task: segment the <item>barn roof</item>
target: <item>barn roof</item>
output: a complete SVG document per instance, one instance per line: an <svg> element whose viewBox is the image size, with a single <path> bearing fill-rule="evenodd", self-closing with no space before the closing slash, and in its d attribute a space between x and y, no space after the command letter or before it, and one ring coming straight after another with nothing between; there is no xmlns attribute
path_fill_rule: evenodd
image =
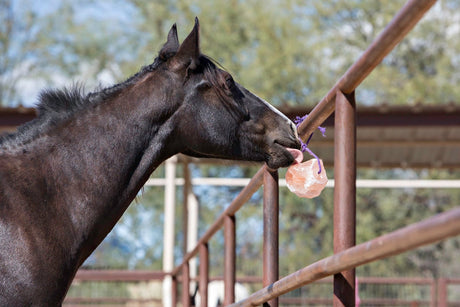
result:
<svg viewBox="0 0 460 307"><path fill-rule="evenodd" d="M430 105L398 106L384 105L369 107L357 107L357 166L363 167L445 168L460 168L460 105L451 104L447 105ZM326 165L332 166L334 153L333 149L334 139L333 115L323 123L327 129L325 138L319 132L315 133L310 143L309 148L322 158ZM14 108L6 108L0 107L0 132L13 131L19 125L35 118L36 114L35 109L22 107ZM303 107L284 107L280 110L291 118L309 113L311 109Z"/></svg>

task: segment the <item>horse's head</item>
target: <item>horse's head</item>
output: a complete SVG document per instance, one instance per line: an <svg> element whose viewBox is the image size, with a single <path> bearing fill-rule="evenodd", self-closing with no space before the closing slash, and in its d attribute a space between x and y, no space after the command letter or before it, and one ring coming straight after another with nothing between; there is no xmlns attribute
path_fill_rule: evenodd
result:
<svg viewBox="0 0 460 307"><path fill-rule="evenodd" d="M182 44L179 44L175 24L170 30L167 41L160 52L159 58L169 74L169 81L174 84L175 96L182 101L175 115L175 124L177 135L182 146L180 152L192 156L254 161L264 161L272 168L284 167L289 165L294 161L294 157L300 151L292 150L300 147L295 125L285 116L267 102L253 94L235 81L229 73L217 66L211 59L200 52L199 43L199 26L197 18L194 28Z"/></svg>

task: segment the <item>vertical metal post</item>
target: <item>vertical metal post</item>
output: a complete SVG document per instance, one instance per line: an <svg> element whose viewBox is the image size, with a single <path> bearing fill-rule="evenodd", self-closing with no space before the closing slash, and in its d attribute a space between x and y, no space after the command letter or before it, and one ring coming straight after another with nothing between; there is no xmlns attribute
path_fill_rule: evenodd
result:
<svg viewBox="0 0 460 307"><path fill-rule="evenodd" d="M224 286L225 290L224 297L224 305L227 305L233 303L235 299L235 294L234 292L236 276L236 272L235 268L236 264L236 236L235 217L227 215L224 221L224 235L225 241L224 254Z"/></svg>
<svg viewBox="0 0 460 307"><path fill-rule="evenodd" d="M437 286L436 279L432 279L430 283L430 307L436 307L437 305L436 294Z"/></svg>
<svg viewBox="0 0 460 307"><path fill-rule="evenodd" d="M164 234L163 247L163 272L172 272L174 265L174 230L175 208L175 182L176 164L177 158L174 156L166 161L165 166L165 177L166 181L165 188L164 213L164 229L163 236ZM163 282L163 299L162 303L164 307L176 306L172 303L170 293L173 291L172 286L173 281L171 276L167 275Z"/></svg>
<svg viewBox="0 0 460 307"><path fill-rule="evenodd" d="M185 307L189 307L190 305L190 290L189 292L190 284L190 279L189 262L186 262L182 267L182 306Z"/></svg>
<svg viewBox="0 0 460 307"><path fill-rule="evenodd" d="M201 299L201 307L207 307L208 297L208 293L209 271L209 252L208 245L209 244L205 243L200 245L199 250L200 263L199 272L199 291Z"/></svg>
<svg viewBox="0 0 460 307"><path fill-rule="evenodd" d="M171 294L171 306L175 307L177 304L177 277L175 276L172 277L168 276L171 280L171 288L170 286Z"/></svg>
<svg viewBox="0 0 460 307"><path fill-rule="evenodd" d="M334 164L334 176L335 180L334 195L334 253L337 253L355 245L356 197L356 112L354 91L350 94L346 95L340 91L336 92L334 149L335 147ZM355 306L355 270L353 269L334 275L334 291L333 304L335 307L342 306Z"/></svg>
<svg viewBox="0 0 460 307"><path fill-rule="evenodd" d="M185 156L183 164L183 176L184 180L183 191L183 228L184 234L183 249L184 255L194 249L197 244L198 230L198 201L193 191L191 176L189 166L189 159ZM196 280L197 272L197 258L195 257L189 260L190 294L195 291L197 284Z"/></svg>
<svg viewBox="0 0 460 307"><path fill-rule="evenodd" d="M183 246L182 245L183 255L187 255L188 239L188 195L190 188L190 177L188 167L188 163L184 161L183 168L183 174L184 178L183 193L182 216ZM188 261L182 266L182 307L188 307L190 304L190 265Z"/></svg>
<svg viewBox="0 0 460 307"><path fill-rule="evenodd" d="M266 287L278 280L279 276L279 200L278 171L266 168L264 175L263 209L263 222L264 220L263 232L263 286ZM278 297L267 302L270 307L278 307Z"/></svg>
<svg viewBox="0 0 460 307"><path fill-rule="evenodd" d="M199 207L198 200L194 194L190 185L187 204L188 206L188 228L187 235L188 233L187 246L187 252L191 251L195 248L197 244L198 234L198 229ZM197 275L198 261L197 256L189 260L190 266L190 276L191 280L196 280ZM196 281L191 282L191 290L194 291L196 286Z"/></svg>
<svg viewBox="0 0 460 307"><path fill-rule="evenodd" d="M448 300L447 293L448 295L447 286L447 279L445 278L439 278L438 281L438 288L437 290L438 302L437 306L440 307L447 307L448 305Z"/></svg>
<svg viewBox="0 0 460 307"><path fill-rule="evenodd" d="M191 189L191 182L190 174L187 161L186 160L183 164L183 175L184 179L183 192L183 204L182 208L183 214L182 218L183 238L183 244L182 248L184 256L187 252L188 242L188 198L189 192Z"/></svg>

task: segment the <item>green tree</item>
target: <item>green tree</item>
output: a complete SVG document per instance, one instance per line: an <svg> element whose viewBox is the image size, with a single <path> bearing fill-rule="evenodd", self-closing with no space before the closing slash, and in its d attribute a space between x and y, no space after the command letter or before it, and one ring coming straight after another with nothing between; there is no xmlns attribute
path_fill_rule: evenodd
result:
<svg viewBox="0 0 460 307"><path fill-rule="evenodd" d="M44 43L46 40L40 33L46 32L47 28L43 21L31 7L27 1L0 0L0 35L0 103L7 104L14 104L18 101L16 85L23 78L37 71L39 66L34 59L40 58L44 57Z"/></svg>
<svg viewBox="0 0 460 307"><path fill-rule="evenodd" d="M458 58L460 47L458 36L459 32L455 20L458 20L458 1L444 0L437 3L413 30L390 54L364 82L357 92L358 103L369 104L381 103L396 104L406 104L423 103L432 104L458 102L460 98L460 91L456 85L460 80L457 72L460 64ZM322 49L328 55L325 60L332 60L333 65L320 65L338 76L348 68L377 36L406 1L381 2L377 0L367 1L358 0L344 1L311 1L316 13L311 16L313 22L321 34L318 38L326 49Z"/></svg>
<svg viewBox="0 0 460 307"><path fill-rule="evenodd" d="M150 34L148 47L143 54L152 55L151 46L161 45L164 34L173 22L178 22L180 37L186 37L195 15L200 17L202 28L202 51L217 60L248 88L276 105L314 105L379 34L406 1L400 0L384 4L377 0L331 1L278 1L274 0L243 2L234 0L225 2L180 0L152 3L137 0L133 2L139 9L146 22L142 29ZM455 24L457 1L445 0L436 5L413 31L384 61L358 90L358 102L366 105L378 103L402 104L409 103L447 103L459 100L460 94L457 86L459 65L457 57L460 47L455 37L459 34Z"/></svg>
<svg viewBox="0 0 460 307"><path fill-rule="evenodd" d="M120 80L126 77L123 67L127 61L132 63L144 41L143 33L138 31L137 10L128 2L121 0L107 0L95 2L82 0L78 1L40 2L25 0L16 1L8 0L0 0L0 18L2 22L0 26L0 102L4 105L14 106L25 102L30 103L36 99L24 96L24 88L51 87L68 85L73 82L82 82L90 88L95 88L103 79ZM118 7L117 13L109 13L114 7Z"/></svg>
<svg viewBox="0 0 460 307"><path fill-rule="evenodd" d="M202 50L217 60L235 75L237 80L256 93L277 105L312 105L318 101L387 24L405 2L401 0L383 4L378 0L328 1L310 0L306 2L297 0L281 1L276 0L243 2L235 0L226 2L181 0L168 1L106 0L95 3L84 0L76 1L60 1L57 6L45 2L41 7L25 0L18 1L2 0L2 20L7 20L0 29L1 35L0 72L3 103L20 102L16 84L25 78L38 78L47 85L59 84L60 73L70 79L83 79L91 89L99 82L101 72L111 75L113 80L121 80L152 61L164 41L168 29L174 22L178 23L180 38L188 34L195 16L200 18L202 26ZM358 103L371 104L386 102L399 104L420 102L447 103L459 100L458 77L460 46L456 24L458 4L456 0L445 0L439 2L410 34L364 83L358 92Z"/></svg>
<svg viewBox="0 0 460 307"><path fill-rule="evenodd" d="M317 68L309 64L315 61L313 49L309 43L309 36L302 21L302 15L298 9L300 1L253 1L249 2L233 1L219 2L207 0L198 2L187 0L177 0L152 4L144 1L133 1L146 21L146 25L141 28L150 33L150 41L149 46L160 45L163 41L165 34L172 23L177 22L180 37L184 38L190 29L194 16L200 17L202 37L201 42L202 51L218 61L228 70L233 73L238 81L254 92L278 105L283 104L305 104L305 96L317 90L315 84ZM146 54L151 55L151 49L146 49Z"/></svg>

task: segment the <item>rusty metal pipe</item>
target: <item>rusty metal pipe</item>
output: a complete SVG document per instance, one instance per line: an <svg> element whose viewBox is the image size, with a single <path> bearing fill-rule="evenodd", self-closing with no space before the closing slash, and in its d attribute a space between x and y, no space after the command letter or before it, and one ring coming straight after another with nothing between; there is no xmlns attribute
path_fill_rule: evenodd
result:
<svg viewBox="0 0 460 307"><path fill-rule="evenodd" d="M235 301L235 295L236 269L236 233L235 216L226 216L224 220L224 236L225 238L224 255L224 305L229 305Z"/></svg>
<svg viewBox="0 0 460 307"><path fill-rule="evenodd" d="M171 306L174 307L177 305L177 284L178 282L176 277L174 276L172 276L171 295Z"/></svg>
<svg viewBox="0 0 460 307"><path fill-rule="evenodd" d="M438 285L437 289L438 293L438 297L437 306L440 307L448 307L447 298L448 291L447 290L447 279L445 278L440 278L438 281Z"/></svg>
<svg viewBox="0 0 460 307"><path fill-rule="evenodd" d="M190 286L190 271L189 264L187 261L182 268L182 306L185 307L189 307L190 305L190 290L189 292Z"/></svg>
<svg viewBox="0 0 460 307"><path fill-rule="evenodd" d="M436 288L436 283L433 279L430 286L430 307L434 307L438 306L435 304L437 303L436 298L436 292L437 286Z"/></svg>
<svg viewBox="0 0 460 307"><path fill-rule="evenodd" d="M229 215L234 215L252 196L261 186L263 181L263 173L267 166L263 166L252 178L248 184L242 190L238 195L226 209L208 229L205 233L199 240L197 244L194 249L187 253L184 257L183 262L172 270L170 274L174 276L178 274L183 264L188 261L197 254L200 245L206 243L211 239L213 235L223 227L224 223L225 217Z"/></svg>
<svg viewBox="0 0 460 307"><path fill-rule="evenodd" d="M266 169L264 173L263 209L263 286L266 287L278 280L279 276L279 187L278 182L279 176L277 170L272 170ZM268 301L268 306L273 307L278 307L278 298Z"/></svg>
<svg viewBox="0 0 460 307"><path fill-rule="evenodd" d="M359 58L346 72L338 81L334 86L322 99L310 113L307 119L298 127L299 136L305 141L315 129L325 121L334 112L334 98L338 90L348 94L354 91L358 85L362 82L381 61L405 36L417 23L437 0L409 0L387 26Z"/></svg>
<svg viewBox="0 0 460 307"><path fill-rule="evenodd" d="M199 246L199 256L200 260L199 275L199 291L201 298L201 307L207 307L208 297L209 270L209 253L208 244L204 243Z"/></svg>
<svg viewBox="0 0 460 307"><path fill-rule="evenodd" d="M335 181L334 194L333 234L334 242L334 253L340 252L355 245L356 213L356 113L354 92L348 95L338 92L336 95L336 101L334 147L334 177ZM355 306L355 270L351 269L347 271L338 273L334 277L334 287L333 306Z"/></svg>
<svg viewBox="0 0 460 307"><path fill-rule="evenodd" d="M460 207L456 208L421 221L363 243L318 261L275 282L270 287L266 287L254 293L250 297L230 306L254 306L261 305L265 302L276 297L305 285L326 277L364 264L408 251L424 245L435 243L441 240L460 234Z"/></svg>

